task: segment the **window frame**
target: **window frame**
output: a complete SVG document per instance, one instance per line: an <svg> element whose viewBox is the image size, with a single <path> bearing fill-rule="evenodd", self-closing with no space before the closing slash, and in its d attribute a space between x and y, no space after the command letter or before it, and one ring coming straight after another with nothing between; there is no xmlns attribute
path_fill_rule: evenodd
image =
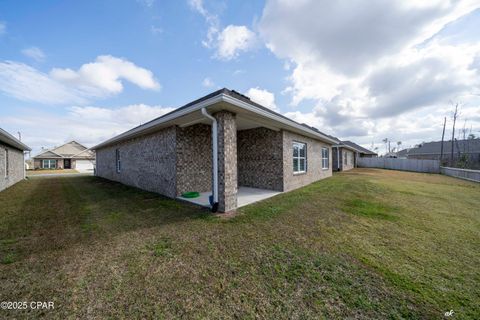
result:
<svg viewBox="0 0 480 320"><path fill-rule="evenodd" d="M322 170L327 170L331 167L329 165L330 155L329 148L325 147L322 147L321 151L322 153ZM326 162L326 167L325 165ZM324 153L325 151L325 155Z"/></svg>
<svg viewBox="0 0 480 320"><path fill-rule="evenodd" d="M115 161L116 169L116 173L120 173L121 171L121 162L120 153L120 149L116 148L118 149L115 149Z"/></svg>
<svg viewBox="0 0 480 320"><path fill-rule="evenodd" d="M301 174L305 174L307 171L308 167L307 162L308 164L307 157L307 144L302 142L294 141L292 143L292 170L294 175ZM302 160L304 163L304 170L300 170L301 166L300 164ZM298 167L296 172L295 170L295 160L299 161L298 162ZM300 150L304 148L304 156L301 156L300 151ZM296 157L295 155L295 147L299 148L298 149L298 153Z"/></svg>
<svg viewBox="0 0 480 320"><path fill-rule="evenodd" d="M55 169L57 168L57 160L55 159L42 159L42 169ZM53 161L54 167L52 168L51 164L52 164ZM46 161L48 164L48 166L45 166Z"/></svg>

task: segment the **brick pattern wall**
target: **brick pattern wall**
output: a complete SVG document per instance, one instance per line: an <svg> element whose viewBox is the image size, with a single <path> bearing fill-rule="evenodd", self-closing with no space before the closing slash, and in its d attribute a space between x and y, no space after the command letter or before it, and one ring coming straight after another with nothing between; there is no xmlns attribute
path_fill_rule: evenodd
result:
<svg viewBox="0 0 480 320"><path fill-rule="evenodd" d="M1 191L11 186L20 181L24 178L24 156L23 151L13 148L4 144L0 143L0 191ZM5 174L6 161L6 148L8 151L8 173L7 178Z"/></svg>
<svg viewBox="0 0 480 320"><path fill-rule="evenodd" d="M288 191L307 185L311 183L332 176L332 156L331 145L300 135L287 131L283 131L283 169L284 191ZM294 141L308 144L307 145L307 172L300 174L293 174L293 150L292 145ZM322 157L321 148L325 147L329 148L329 168L325 170L322 167Z"/></svg>
<svg viewBox="0 0 480 320"><path fill-rule="evenodd" d="M237 132L237 150L238 172L238 185L242 186L265 189L283 191L283 146L282 141L283 137L281 131L275 131L262 127Z"/></svg>
<svg viewBox="0 0 480 320"><path fill-rule="evenodd" d="M191 191L206 192L212 190L212 152L211 125L198 124L184 128L177 128L177 146L176 150L177 154L176 166L177 170L177 195L181 195L182 193Z"/></svg>
<svg viewBox="0 0 480 320"><path fill-rule="evenodd" d="M177 128L172 126L154 133L139 137L97 150L97 176L120 182L124 184L165 195L169 197L175 197L177 193L176 186L176 134ZM116 157L115 150L120 149L121 169L120 173L116 173Z"/></svg>
<svg viewBox="0 0 480 320"><path fill-rule="evenodd" d="M236 209L237 205L237 191L238 187L237 182L237 132L236 119L234 114L227 111L221 111L213 115L217 119L218 127L218 148L219 192L219 212L227 212Z"/></svg>

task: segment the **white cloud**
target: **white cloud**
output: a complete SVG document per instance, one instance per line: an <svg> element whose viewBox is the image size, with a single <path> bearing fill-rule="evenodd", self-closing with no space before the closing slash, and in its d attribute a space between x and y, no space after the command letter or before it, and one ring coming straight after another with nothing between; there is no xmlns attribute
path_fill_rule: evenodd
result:
<svg viewBox="0 0 480 320"><path fill-rule="evenodd" d="M28 47L30 48L23 49L21 52L22 54L35 60L38 62L41 62L45 60L46 56L45 54L40 48L36 47Z"/></svg>
<svg viewBox="0 0 480 320"><path fill-rule="evenodd" d="M155 1L156 0L136 0L137 2L138 3L146 7L150 8L154 5Z"/></svg>
<svg viewBox="0 0 480 320"><path fill-rule="evenodd" d="M163 33L165 31L162 28L154 26L153 24L151 27L151 33L154 35L159 35Z"/></svg>
<svg viewBox="0 0 480 320"><path fill-rule="evenodd" d="M0 21L0 36L6 33L6 23L2 21Z"/></svg>
<svg viewBox="0 0 480 320"><path fill-rule="evenodd" d="M94 62L85 64L80 67L78 71L70 69L64 69L56 68L52 69L50 73L51 77L59 81L73 85L93 96L107 96L113 94L117 94L123 91L123 85L121 79L127 80L143 89L160 90L160 85L156 80L151 71L137 66L131 62L121 58L118 58L108 55L98 57Z"/></svg>
<svg viewBox="0 0 480 320"><path fill-rule="evenodd" d="M279 111L275 102L275 97L273 93L267 90L256 87L257 88L251 88L244 94L249 97L250 97L251 100L258 103L259 104L272 110L277 112Z"/></svg>
<svg viewBox="0 0 480 320"><path fill-rule="evenodd" d="M0 62L0 91L10 96L21 100L49 104L78 103L85 103L86 99L81 93L75 89L66 87L66 86L52 79L48 75L37 70L25 64L11 61Z"/></svg>
<svg viewBox="0 0 480 320"><path fill-rule="evenodd" d="M132 128L172 111L174 108L147 105L143 104L136 104L115 108L109 108L89 106L83 107L76 106L67 109L68 111L66 115L62 116L47 113L43 113L33 110L24 115L17 117L6 117L1 119L0 125L12 132L21 131L23 140L28 145L33 149L32 155L36 153L43 147L47 147L58 146L68 141L75 140L90 147Z"/></svg>
<svg viewBox="0 0 480 320"><path fill-rule="evenodd" d="M246 26L230 25L221 30L218 16L206 9L203 0L189 0L188 3L190 7L201 15L205 20L208 26L206 39L201 42L207 48L216 50L214 57L223 60L230 60L236 58L241 51L247 51L254 47L258 36Z"/></svg>
<svg viewBox="0 0 480 320"><path fill-rule="evenodd" d="M211 88L215 86L215 84L211 79L207 77L208 78L206 78L202 81L202 85L207 88Z"/></svg>
<svg viewBox="0 0 480 320"><path fill-rule="evenodd" d="M100 56L93 62L82 65L78 70L53 68L48 75L23 63L8 61L0 62L0 91L21 100L50 104L62 104L71 103L82 104L93 98L103 98L117 94L123 91L122 79L128 81L144 89L159 90L160 86L150 70L139 67L127 60L110 56Z"/></svg>
<svg viewBox="0 0 480 320"><path fill-rule="evenodd" d="M342 1L312 0L291 1L269 0L266 5L259 26L260 33L269 49L289 66L286 71L291 73L288 79L290 83L283 92L291 95L292 106L300 106L307 100L315 105L311 110L293 111L286 114L297 120L315 125L327 132L356 140L364 144L387 137L394 139L434 139L438 129L437 123L445 114L438 111L440 106L446 106L450 100L461 100L480 111L480 99L472 97L471 92L480 92L480 71L477 67L480 55L480 46L477 41L456 38L456 44L449 44L449 37L442 38L442 30L450 23L480 7L478 1L452 1L442 0L425 2L400 0L390 1L375 0L367 6L361 1ZM474 127L480 123L471 121Z"/></svg>
<svg viewBox="0 0 480 320"><path fill-rule="evenodd" d="M221 59L226 60L230 60L237 57L241 51L247 51L254 47L256 40L256 36L254 32L253 32L245 26L241 26L229 25L223 30L219 33L218 38L217 51L216 55Z"/></svg>
<svg viewBox="0 0 480 320"><path fill-rule="evenodd" d="M83 107L75 106L70 108L70 116L88 122L100 122L106 124L114 124L112 125L128 129L146 122L174 110L175 108L156 106L152 106L144 104L135 104L113 109L100 107L88 106Z"/></svg>
<svg viewBox="0 0 480 320"><path fill-rule="evenodd" d="M457 1L453 2L442 0L425 2L400 0L385 1L381 0L372 0L367 7L364 2L343 0L333 2L326 0L281 1L270 0L265 7L260 25L260 30L270 49L280 57L293 59L297 64L310 62L326 64L335 72L351 75L356 75L370 65L382 57L396 53L421 42L437 33L443 26L478 7L478 1Z"/></svg>
<svg viewBox="0 0 480 320"><path fill-rule="evenodd" d="M210 48L214 47L216 38L218 34L219 30L219 20L217 15L211 13L206 9L204 5L203 0L189 0L188 3L190 7L201 15L205 20L208 26L207 34L207 38L202 41L202 45L206 47L206 48Z"/></svg>

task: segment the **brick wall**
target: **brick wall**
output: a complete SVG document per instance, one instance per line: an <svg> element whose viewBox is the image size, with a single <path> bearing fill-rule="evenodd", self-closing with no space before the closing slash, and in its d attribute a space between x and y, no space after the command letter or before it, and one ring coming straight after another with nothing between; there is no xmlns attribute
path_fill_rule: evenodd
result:
<svg viewBox="0 0 480 320"><path fill-rule="evenodd" d="M237 175L237 132L236 119L234 114L227 111L221 111L213 115L217 119L218 127L218 155L219 203L219 212L227 212L233 210L237 207L237 192L238 188Z"/></svg>
<svg viewBox="0 0 480 320"><path fill-rule="evenodd" d="M242 186L266 189L272 190L283 191L283 158L282 131L275 131L265 128L255 128L253 129L237 131L237 150L238 172L238 185Z"/></svg>
<svg viewBox="0 0 480 320"><path fill-rule="evenodd" d="M283 135L283 169L284 191L289 191L304 186L332 175L332 156L331 145L300 135L287 131L282 131ZM307 147L307 169L306 173L296 174L293 173L293 150L292 145L294 141L297 142L306 143ZM321 148L326 146L329 150L329 168L325 170L322 167L322 157Z"/></svg>
<svg viewBox="0 0 480 320"><path fill-rule="evenodd" d="M176 188L176 134L177 128L172 126L154 133L146 135L103 148L97 150L96 168L97 176L120 182L124 184L165 195L169 197L175 197L177 193ZM121 169L120 173L116 173L116 157L115 150L120 149Z"/></svg>
<svg viewBox="0 0 480 320"><path fill-rule="evenodd" d="M0 143L0 191L1 191L11 186L20 181L24 178L24 156L23 151L13 148L4 144ZM5 178L6 156L6 148L8 151L8 174Z"/></svg>
<svg viewBox="0 0 480 320"><path fill-rule="evenodd" d="M176 149L177 155L176 165L177 171L177 196L189 191L206 192L212 190L212 152L211 125L198 124L189 127L177 129L177 145Z"/></svg>

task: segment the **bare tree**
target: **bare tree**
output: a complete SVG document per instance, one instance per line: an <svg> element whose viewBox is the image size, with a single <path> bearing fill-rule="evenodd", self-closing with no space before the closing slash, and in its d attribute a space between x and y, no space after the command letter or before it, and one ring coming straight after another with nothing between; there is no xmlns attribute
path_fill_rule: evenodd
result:
<svg viewBox="0 0 480 320"><path fill-rule="evenodd" d="M381 141L385 143L386 153L388 153L387 145L389 141L388 138L386 138Z"/></svg>
<svg viewBox="0 0 480 320"><path fill-rule="evenodd" d="M444 139L446 123L446 117L444 117L444 122L442 134L441 146L440 163L442 166L443 153L444 143Z"/></svg>
<svg viewBox="0 0 480 320"><path fill-rule="evenodd" d="M453 128L452 133L451 150L451 163L453 163L454 153L454 147L455 133L455 129L456 121L458 117L458 108L459 104L458 101L455 105L455 110L453 116Z"/></svg>

